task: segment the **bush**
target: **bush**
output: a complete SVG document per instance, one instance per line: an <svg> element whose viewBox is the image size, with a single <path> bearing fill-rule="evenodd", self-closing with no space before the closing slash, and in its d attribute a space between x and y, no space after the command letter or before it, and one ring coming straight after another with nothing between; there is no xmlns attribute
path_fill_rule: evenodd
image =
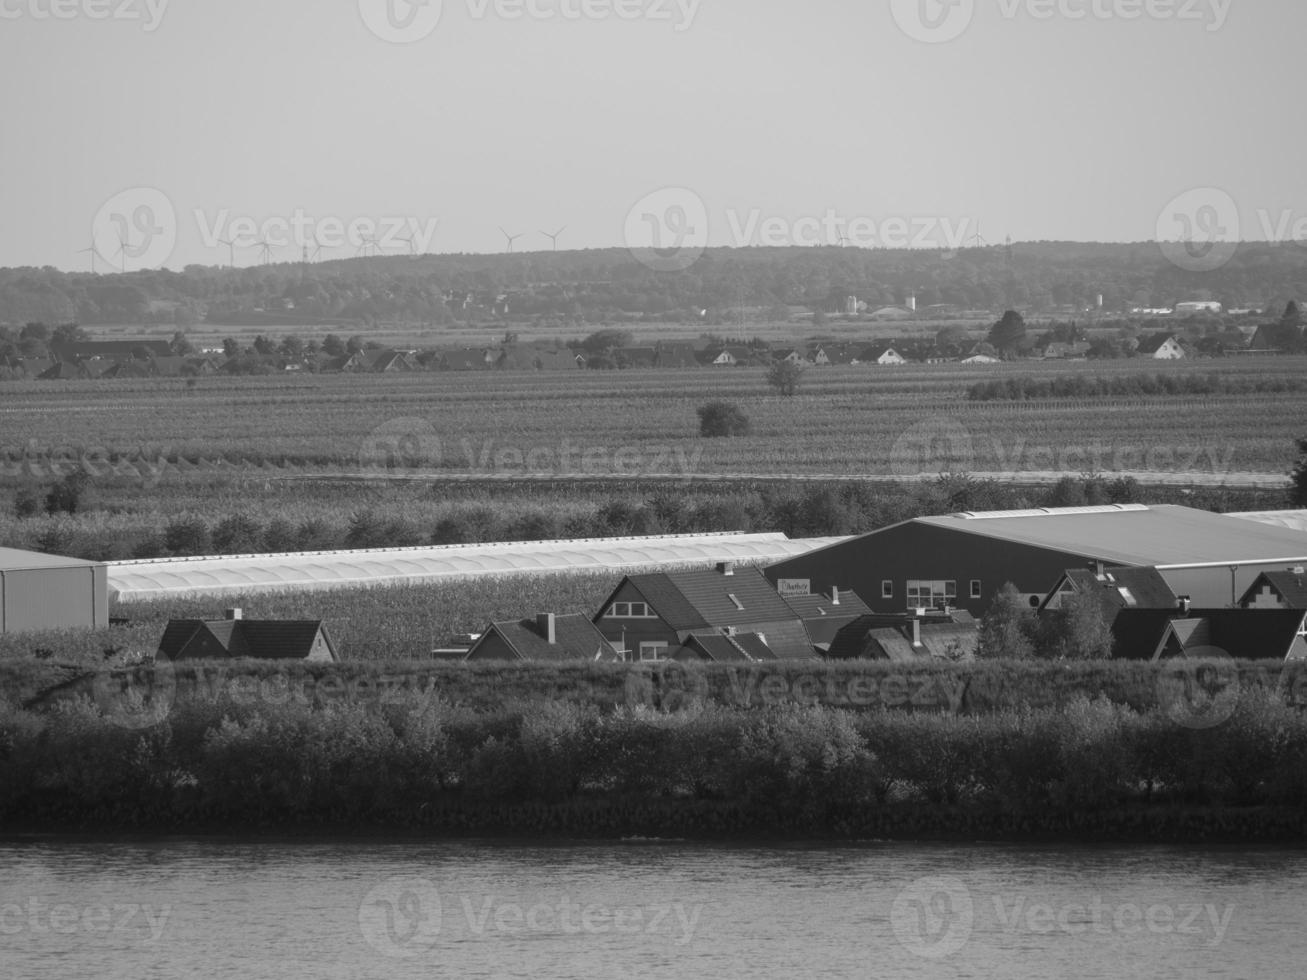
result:
<svg viewBox="0 0 1307 980"><path fill-rule="evenodd" d="M750 419L733 403L718 401L704 405L697 410L700 421L700 436L711 438L747 436L751 430Z"/></svg>
<svg viewBox="0 0 1307 980"><path fill-rule="evenodd" d="M21 519L26 519L34 517L42 511L42 502L37 492L29 488L21 489L15 494L14 503L15 516Z"/></svg>
<svg viewBox="0 0 1307 980"><path fill-rule="evenodd" d="M263 528L258 522L244 515L231 515L220 521L212 531L212 541L215 551L219 554L229 555L238 554L252 554L260 551L264 538Z"/></svg>
<svg viewBox="0 0 1307 980"><path fill-rule="evenodd" d="M164 542L168 551L175 555L184 556L198 556L210 554L212 550L212 539L208 525L201 518L194 516L186 516L174 520L165 527Z"/></svg>
<svg viewBox="0 0 1307 980"><path fill-rule="evenodd" d="M51 515L77 513L84 493L89 482L87 476L81 472L75 472L66 476L50 490L45 500L45 511Z"/></svg>

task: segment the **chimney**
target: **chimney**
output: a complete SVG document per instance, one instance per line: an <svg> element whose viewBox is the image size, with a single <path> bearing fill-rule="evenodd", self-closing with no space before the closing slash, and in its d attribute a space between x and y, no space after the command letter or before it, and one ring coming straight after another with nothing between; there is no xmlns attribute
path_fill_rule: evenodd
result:
<svg viewBox="0 0 1307 980"><path fill-rule="evenodd" d="M716 567L718 572L724 576L731 577L735 575L735 566L734 562L721 562Z"/></svg>
<svg viewBox="0 0 1307 980"><path fill-rule="evenodd" d="M841 597L839 587L832 587L832 605L839 606Z"/></svg>
<svg viewBox="0 0 1307 980"><path fill-rule="evenodd" d="M556 616L554 613L540 613L537 617L537 627L540 634L546 640L548 644L552 646L557 644Z"/></svg>
<svg viewBox="0 0 1307 980"><path fill-rule="evenodd" d="M918 648L922 646L921 635L921 620L915 617L912 621L912 644L914 648Z"/></svg>
<svg viewBox="0 0 1307 980"><path fill-rule="evenodd" d="M230 608L225 610L224 617L226 620L233 621L238 621L243 619L243 610L240 608Z"/></svg>
<svg viewBox="0 0 1307 980"><path fill-rule="evenodd" d="M917 299L915 295L910 295L907 300L907 307L910 311L917 312Z"/></svg>
<svg viewBox="0 0 1307 980"><path fill-rule="evenodd" d="M1180 611L1187 615L1190 611L1192 607L1192 598L1189 596L1177 596L1177 605Z"/></svg>
<svg viewBox="0 0 1307 980"><path fill-rule="evenodd" d="M1105 580L1105 564L1101 561L1094 561L1090 566L1094 573L1097 580L1101 582Z"/></svg>

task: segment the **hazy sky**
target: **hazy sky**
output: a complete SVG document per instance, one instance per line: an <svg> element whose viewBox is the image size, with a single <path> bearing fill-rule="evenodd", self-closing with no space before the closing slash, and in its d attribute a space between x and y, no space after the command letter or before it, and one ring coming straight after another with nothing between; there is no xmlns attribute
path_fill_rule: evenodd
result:
<svg viewBox="0 0 1307 980"><path fill-rule="evenodd" d="M1191 217L1200 228L1216 221L1250 239L1266 238L1263 217L1287 236L1307 214L1304 129L1297 107L1307 33L1307 5L1298 0L973 0L765 0L431 0L424 6L389 0L0 0L0 67L7 96L0 124L0 264L88 268L92 235L107 258L126 248L129 266L227 263L234 229L238 265L255 264L262 235L281 242L273 259L297 258L299 240L342 238L350 222L377 220L323 257L352 256L368 233L389 251L405 251L409 236L432 252L504 250L500 226L519 234L518 250L550 247L539 231L567 225L560 248L640 245L639 234L706 236L712 244L813 243L845 236L859 244L895 243L906 236L937 247L979 232L986 239L1144 240Z"/></svg>

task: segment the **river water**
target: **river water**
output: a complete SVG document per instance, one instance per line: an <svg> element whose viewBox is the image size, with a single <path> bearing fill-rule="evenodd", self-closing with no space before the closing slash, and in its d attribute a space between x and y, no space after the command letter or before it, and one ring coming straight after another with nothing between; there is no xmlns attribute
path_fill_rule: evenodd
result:
<svg viewBox="0 0 1307 980"><path fill-rule="evenodd" d="M186 840L116 841L60 839L0 841L0 976L10 980L197 977L206 980L478 977L825 977L1126 978L1291 977L1301 975L1307 887L1307 849L865 844L860 846L721 846L675 842L555 843Z"/></svg>

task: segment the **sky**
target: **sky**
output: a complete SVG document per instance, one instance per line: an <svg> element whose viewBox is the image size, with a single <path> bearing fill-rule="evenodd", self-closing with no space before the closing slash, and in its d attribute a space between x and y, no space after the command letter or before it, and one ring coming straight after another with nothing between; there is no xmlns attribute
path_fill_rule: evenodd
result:
<svg viewBox="0 0 1307 980"><path fill-rule="evenodd" d="M487 252L540 249L559 228L558 248L773 244L946 247L1001 241L1307 237L1307 184L1301 177L1307 134L1296 111L1307 7L1297 0L524 0L0 0L0 80L8 94L0 121L0 265L90 269L93 241L98 268L237 264L351 256L363 252Z"/></svg>

